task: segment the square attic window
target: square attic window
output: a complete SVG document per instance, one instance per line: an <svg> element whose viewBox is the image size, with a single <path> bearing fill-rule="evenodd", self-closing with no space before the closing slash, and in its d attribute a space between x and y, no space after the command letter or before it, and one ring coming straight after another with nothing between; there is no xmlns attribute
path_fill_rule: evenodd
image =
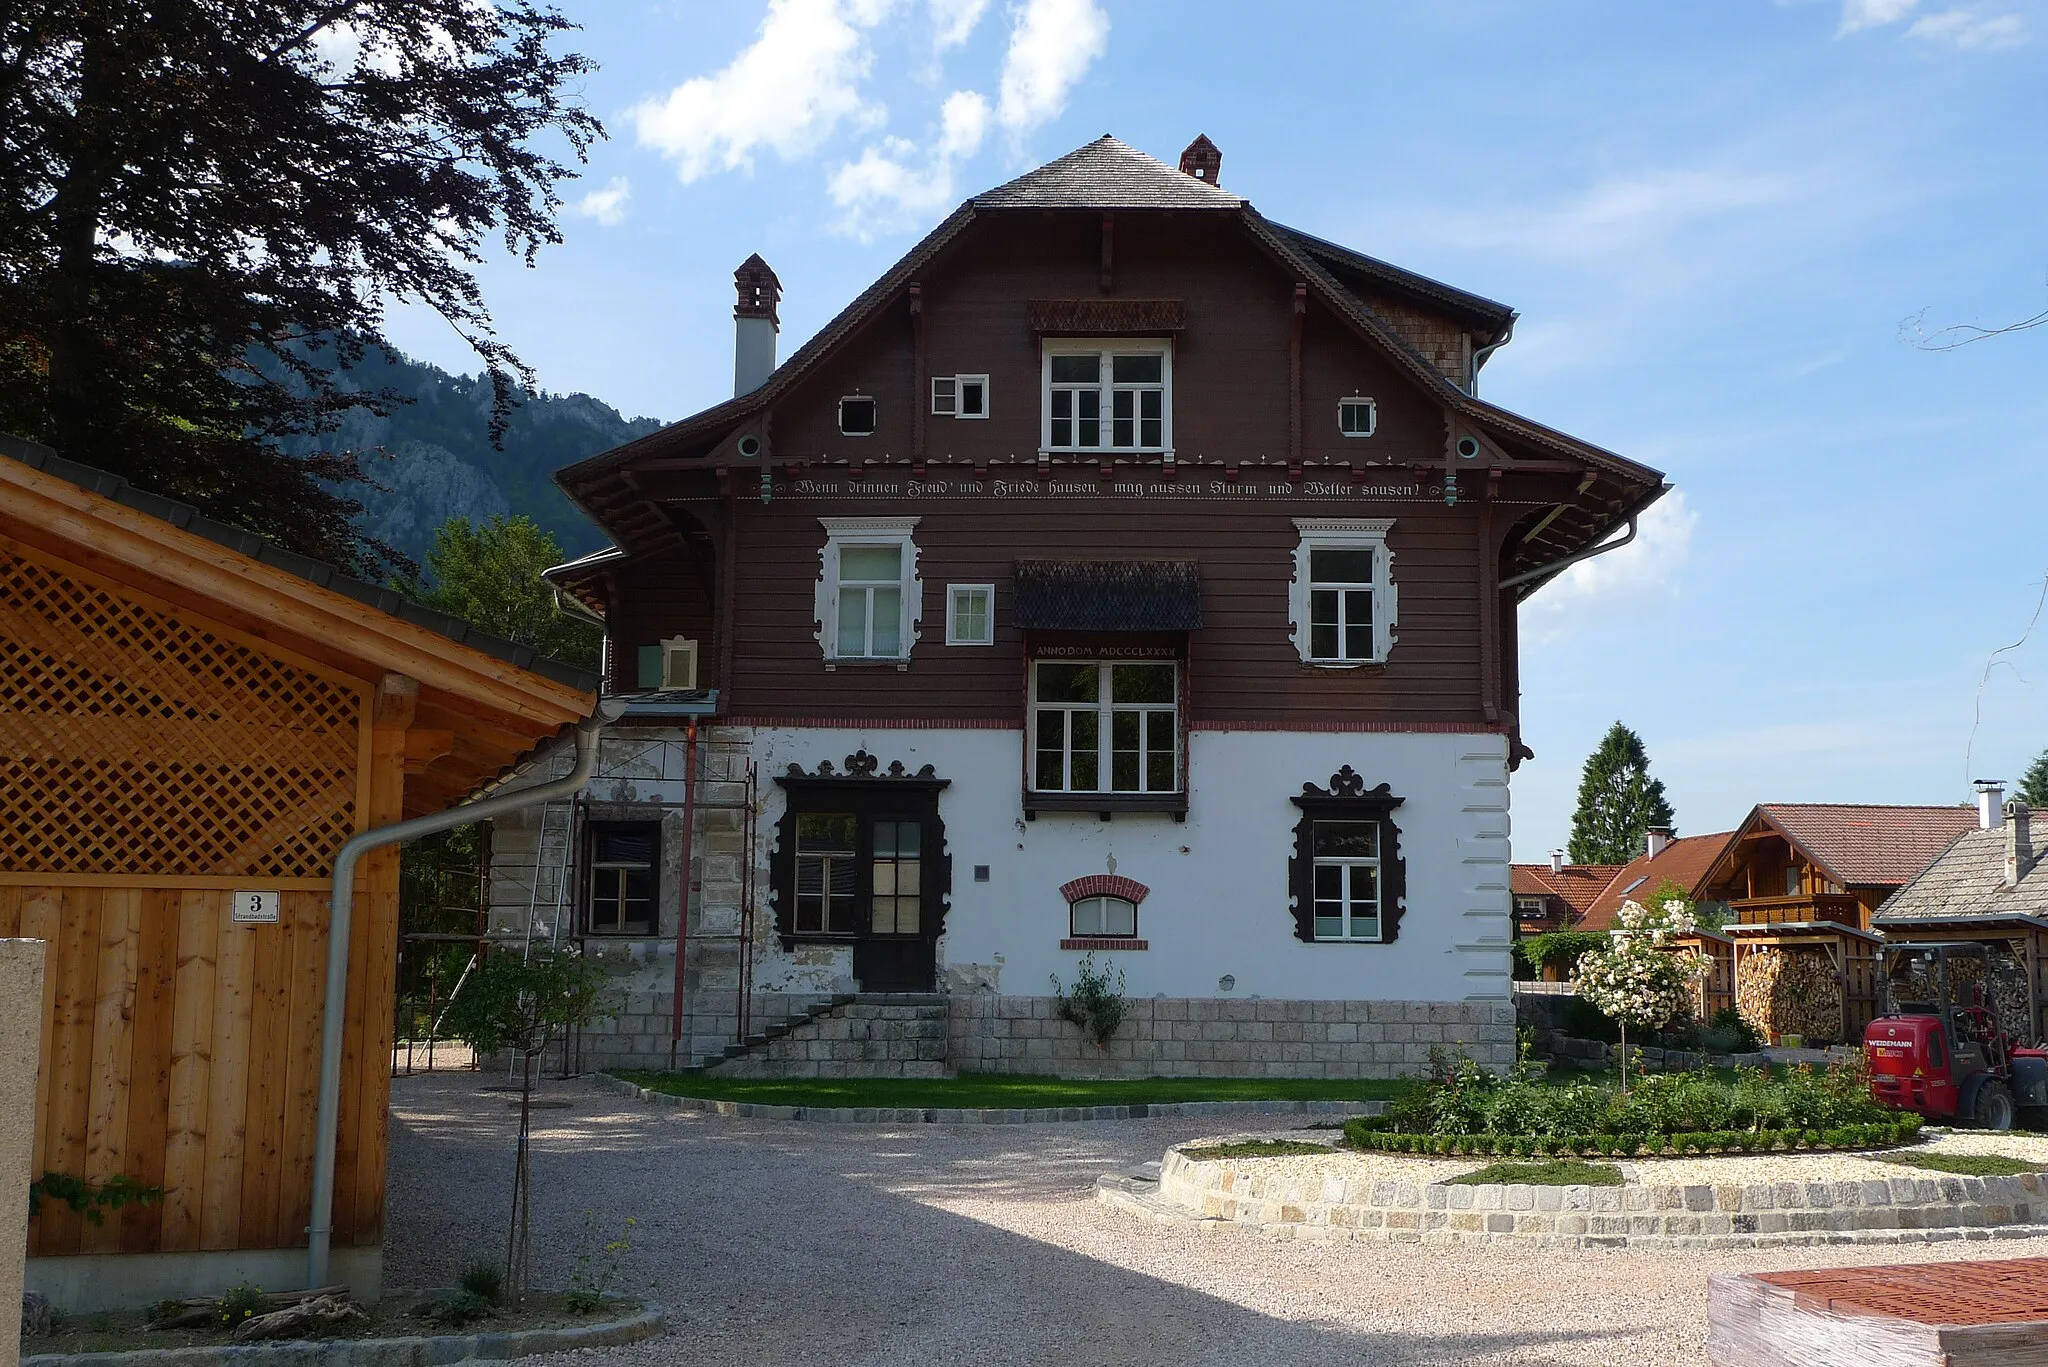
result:
<svg viewBox="0 0 2048 1367"><path fill-rule="evenodd" d="M839 402L839 427L843 436L868 436L873 434L877 425L877 404L874 398L862 396L845 396Z"/></svg>
<svg viewBox="0 0 2048 1367"><path fill-rule="evenodd" d="M1370 437L1376 429L1376 404L1373 399L1364 397L1350 397L1339 400L1339 429L1341 434L1348 437Z"/></svg>

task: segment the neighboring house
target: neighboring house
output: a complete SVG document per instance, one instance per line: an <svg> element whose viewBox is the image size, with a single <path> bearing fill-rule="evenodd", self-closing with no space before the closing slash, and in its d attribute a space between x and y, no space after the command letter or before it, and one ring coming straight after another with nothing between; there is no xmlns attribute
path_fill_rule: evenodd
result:
<svg viewBox="0 0 2048 1367"><path fill-rule="evenodd" d="M1717 899L1703 896L1703 888L1711 871L1727 849L1735 833L1727 832L1688 837L1673 837L1662 831L1651 831L1646 841L1646 852L1617 870L1587 907L1580 928L1597 931L1612 930L1620 907L1626 900L1644 903L1667 882L1677 884L1700 911L1717 916L1727 913L1727 907Z"/></svg>
<svg viewBox="0 0 2048 1367"><path fill-rule="evenodd" d="M447 807L591 710L596 680L497 639L28 443L0 437L0 894L0 936L38 938L48 945L33 1170L104 1183L117 1176L164 1189L160 1203L127 1206L95 1225L52 1199L30 1225L28 1284L71 1312L220 1292L238 1283L295 1288L306 1272L332 857L353 833ZM379 1291L385 1208L386 1121L399 905L398 851L391 846L362 860L356 881L338 1126L332 1276L369 1299Z"/></svg>
<svg viewBox="0 0 2048 1367"><path fill-rule="evenodd" d="M1570 927L1575 928L1621 867L1612 865L1570 865L1555 855L1549 864L1514 864L1511 868L1511 888L1517 931L1524 937Z"/></svg>
<svg viewBox="0 0 2048 1367"><path fill-rule="evenodd" d="M1521 757L1516 605L1660 496L1657 472L1475 398L1478 367L1510 335L1511 309L1273 222L1216 182L1220 153L1199 139L1174 168L1107 137L965 203L782 365L774 366L780 282L757 256L737 272L735 398L557 476L618 544L550 575L608 626L609 688L631 696L608 767L577 811L497 831L496 924L517 930L532 918L638 961L628 1015L582 1039L585 1061L667 1055L695 1063L839 993L933 994L903 1039L873 1036L875 1018L814 1021L772 1058L812 1072L954 1067L1032 1071L1388 1075L1415 1067L1432 1042L1461 1042L1495 1063L1512 1054L1507 779ZM1053 1017L1051 994L1091 955L1121 972L1132 1015L1105 1053Z"/></svg>
<svg viewBox="0 0 2048 1367"><path fill-rule="evenodd" d="M2030 811L2023 802L1999 806L1987 803L1983 824L1964 833L1930 864L1880 906L1874 924L1889 941L1981 941L2023 987L2026 999L2020 1022L2007 1024L2032 1042L2048 1041L2048 864L2035 844Z"/></svg>

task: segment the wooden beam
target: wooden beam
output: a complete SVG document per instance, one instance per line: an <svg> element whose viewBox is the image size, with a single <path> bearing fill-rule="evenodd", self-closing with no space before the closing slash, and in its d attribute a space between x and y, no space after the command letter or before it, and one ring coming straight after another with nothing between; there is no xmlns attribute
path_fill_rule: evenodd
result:
<svg viewBox="0 0 2048 1367"><path fill-rule="evenodd" d="M408 775L423 773L427 765L450 754L454 750L455 738L453 730L435 730L415 728L407 730L405 740L405 769Z"/></svg>
<svg viewBox="0 0 2048 1367"><path fill-rule="evenodd" d="M395 672L386 674L379 680L373 703L372 723L376 728L403 731L411 726L417 709L420 685L416 679Z"/></svg>

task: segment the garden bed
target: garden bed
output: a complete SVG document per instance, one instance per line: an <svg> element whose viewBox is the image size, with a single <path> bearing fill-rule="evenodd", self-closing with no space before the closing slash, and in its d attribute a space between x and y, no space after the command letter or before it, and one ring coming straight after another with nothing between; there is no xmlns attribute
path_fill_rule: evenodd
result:
<svg viewBox="0 0 2048 1367"><path fill-rule="evenodd" d="M620 1069L610 1075L648 1090L672 1096L805 1109L880 1109L1011 1110L1208 1102L1314 1101L1375 1101L1397 1096L1411 1084L1404 1081L1355 1079L1157 1077L1137 1079L1075 1079L1028 1075L964 1073L953 1078L730 1078L712 1074Z"/></svg>

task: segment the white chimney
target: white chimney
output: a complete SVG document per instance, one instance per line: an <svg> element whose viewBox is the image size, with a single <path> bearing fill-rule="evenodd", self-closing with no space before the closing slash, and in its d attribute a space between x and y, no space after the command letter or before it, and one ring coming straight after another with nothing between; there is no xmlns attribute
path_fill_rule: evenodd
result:
<svg viewBox="0 0 2048 1367"><path fill-rule="evenodd" d="M781 289L778 277L758 254L753 254L735 272L737 299L735 310L735 398L752 392L764 384L776 368L776 352L779 329L778 305Z"/></svg>
<svg viewBox="0 0 2048 1367"><path fill-rule="evenodd" d="M2033 865L2034 857L2031 846L2030 810L2025 801L2015 800L2004 807L2007 831L2004 876L2006 886L2015 886Z"/></svg>
<svg viewBox="0 0 2048 1367"><path fill-rule="evenodd" d="M1553 849L1550 853L1550 864L1553 875L1561 875L1565 864L1565 851L1561 849Z"/></svg>
<svg viewBox="0 0 2048 1367"><path fill-rule="evenodd" d="M2003 817L2003 780L1976 780L1980 831L1998 829Z"/></svg>
<svg viewBox="0 0 2048 1367"><path fill-rule="evenodd" d="M1669 828L1661 827L1649 827L1646 833L1646 856L1654 858L1671 845L1673 837Z"/></svg>

